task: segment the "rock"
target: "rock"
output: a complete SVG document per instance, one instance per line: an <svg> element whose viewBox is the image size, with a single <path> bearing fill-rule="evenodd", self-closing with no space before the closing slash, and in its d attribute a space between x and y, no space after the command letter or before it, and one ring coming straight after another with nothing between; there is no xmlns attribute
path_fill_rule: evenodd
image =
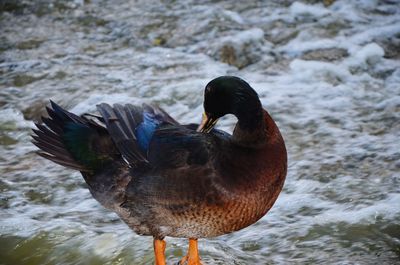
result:
<svg viewBox="0 0 400 265"><path fill-rule="evenodd" d="M291 40L295 38L296 38L299 33L299 31L297 30L283 30L273 36L268 37L267 39L276 45L283 45L287 43Z"/></svg>
<svg viewBox="0 0 400 265"><path fill-rule="evenodd" d="M324 7L325 5L326 7L331 5L337 0L323 0Z"/></svg>
<svg viewBox="0 0 400 265"><path fill-rule="evenodd" d="M269 47L264 38L264 32L258 28L246 30L239 33L235 35L222 38L219 42L215 44L215 49L211 52L213 57L218 60L241 69L260 60L262 55L266 52L265 47Z"/></svg>
<svg viewBox="0 0 400 265"><path fill-rule="evenodd" d="M78 17L77 22L81 25L85 27L102 27L106 25L110 22L100 17L98 17L90 15L84 15L80 17Z"/></svg>
<svg viewBox="0 0 400 265"><path fill-rule="evenodd" d="M384 49L384 53L385 53L384 57L388 59L394 59L399 60L400 58L400 33L399 36L394 36L386 39L378 40L377 43Z"/></svg>
<svg viewBox="0 0 400 265"><path fill-rule="evenodd" d="M162 46L166 44L167 40L163 37L159 36L161 37L158 37L154 38L153 43L154 46Z"/></svg>
<svg viewBox="0 0 400 265"><path fill-rule="evenodd" d="M322 2L323 3L325 7L327 7L333 4L336 0L322 0L324 1L318 0L306 0L305 2L309 4L318 4Z"/></svg>
<svg viewBox="0 0 400 265"><path fill-rule="evenodd" d="M220 60L225 63L232 65L236 65L239 67L237 64L237 61L236 52L235 48L230 45L225 45L221 48L220 53Z"/></svg>
<svg viewBox="0 0 400 265"><path fill-rule="evenodd" d="M14 76L13 81L13 85L17 87L22 87L34 82L42 79L48 75L34 76L23 74L18 74Z"/></svg>
<svg viewBox="0 0 400 265"><path fill-rule="evenodd" d="M13 145L17 143L18 143L18 141L10 136L6 134L0 133L0 145L4 146Z"/></svg>
<svg viewBox="0 0 400 265"><path fill-rule="evenodd" d="M301 57L304 60L327 61L334 61L342 59L348 56L349 55L347 51L347 50L339 48L328 48L326 49L320 49L308 51L304 53Z"/></svg>
<svg viewBox="0 0 400 265"><path fill-rule="evenodd" d="M40 100L36 100L38 101L35 101L26 108L22 110L23 116L25 120L39 121L40 123L42 115L43 116L45 117L48 116L48 115L45 108L47 104L47 101Z"/></svg>
<svg viewBox="0 0 400 265"><path fill-rule="evenodd" d="M277 61L265 67L265 73L269 75L279 75L285 72L289 71L289 67L291 60L286 58L278 58Z"/></svg>
<svg viewBox="0 0 400 265"><path fill-rule="evenodd" d="M21 50L32 49L38 48L44 41L43 40L31 39L32 40L28 40L18 43L16 46L17 48Z"/></svg>

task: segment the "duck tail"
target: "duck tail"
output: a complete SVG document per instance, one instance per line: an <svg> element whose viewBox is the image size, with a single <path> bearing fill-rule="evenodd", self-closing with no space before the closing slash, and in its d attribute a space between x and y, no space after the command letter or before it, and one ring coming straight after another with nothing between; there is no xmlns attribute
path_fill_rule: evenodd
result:
<svg viewBox="0 0 400 265"><path fill-rule="evenodd" d="M46 107L49 118L42 118L43 124L34 123L38 129L33 129L34 134L32 135L33 141L31 142L40 149L37 154L58 164L79 171L89 173L97 170L108 161L115 150L112 141L104 127L91 120L76 115L65 110L51 100L51 107ZM96 142L96 146L92 145Z"/></svg>

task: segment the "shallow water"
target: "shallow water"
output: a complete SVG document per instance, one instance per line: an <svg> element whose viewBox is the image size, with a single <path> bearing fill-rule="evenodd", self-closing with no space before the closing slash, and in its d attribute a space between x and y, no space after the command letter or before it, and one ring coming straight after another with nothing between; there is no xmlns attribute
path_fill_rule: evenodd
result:
<svg viewBox="0 0 400 265"><path fill-rule="evenodd" d="M181 122L199 122L202 111L202 94L204 85L214 77L226 74L241 76L257 90L264 105L277 121L286 141L289 157L289 170L284 189L272 210L256 224L233 234L200 241L201 254L205 264L400 264L400 2L395 0L377 1L274 1L251 3L180 1L61 1L57 0L21 1L1 0L0 35L0 217L0 264L152 264L152 238L136 235L112 213L104 209L91 197L79 173L58 166L35 155L29 136L34 121L40 117L49 98L78 113L93 111L98 102L156 102ZM186 250L186 240L168 238L167 255L169 264L176 263ZM220 122L219 128L231 130L236 120L231 117Z"/></svg>

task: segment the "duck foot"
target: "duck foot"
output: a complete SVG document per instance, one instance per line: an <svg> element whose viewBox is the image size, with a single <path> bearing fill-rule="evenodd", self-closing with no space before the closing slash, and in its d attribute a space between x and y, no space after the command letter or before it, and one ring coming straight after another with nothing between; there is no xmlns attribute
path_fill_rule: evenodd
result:
<svg viewBox="0 0 400 265"><path fill-rule="evenodd" d="M166 241L154 238L153 245L154 245L155 261L155 265L166 265L165 256Z"/></svg>
<svg viewBox="0 0 400 265"><path fill-rule="evenodd" d="M199 256L198 249L198 244L197 239L189 239L189 245L188 254L182 258L180 262L179 261L179 265L203 265Z"/></svg>

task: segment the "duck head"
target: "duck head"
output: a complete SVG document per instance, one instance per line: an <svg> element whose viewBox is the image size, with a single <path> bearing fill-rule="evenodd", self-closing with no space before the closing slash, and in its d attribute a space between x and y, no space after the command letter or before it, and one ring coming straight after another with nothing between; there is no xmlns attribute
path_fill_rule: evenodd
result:
<svg viewBox="0 0 400 265"><path fill-rule="evenodd" d="M209 82L205 88L204 99L204 112L202 121L197 131L205 132L209 132L215 125L220 117L222 117L227 114L234 114L238 119L238 124L242 130L251 130L257 127L262 119L262 107L258 96L255 90L245 81L239 77L231 76L221 76Z"/></svg>

